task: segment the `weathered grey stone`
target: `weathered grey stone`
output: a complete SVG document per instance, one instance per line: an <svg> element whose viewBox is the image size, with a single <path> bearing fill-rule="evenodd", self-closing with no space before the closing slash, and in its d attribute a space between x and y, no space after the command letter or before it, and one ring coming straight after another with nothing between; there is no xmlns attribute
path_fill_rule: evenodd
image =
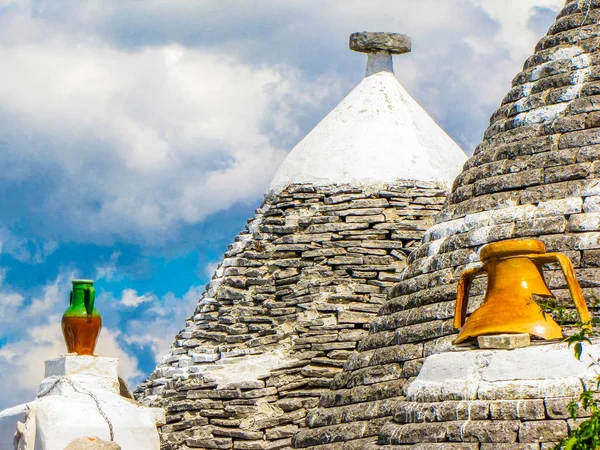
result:
<svg viewBox="0 0 600 450"><path fill-rule="evenodd" d="M287 425L285 426L275 427L267 431L266 435L266 439L273 440L291 437L298 431L298 426L294 425Z"/></svg>
<svg viewBox="0 0 600 450"><path fill-rule="evenodd" d="M550 442L559 441L567 435L567 425L565 421L559 420L554 420L550 421L531 421L522 423L519 430L519 438L520 442Z"/></svg>
<svg viewBox="0 0 600 450"><path fill-rule="evenodd" d="M501 334L499 335L494 335L478 336L477 339L479 347L483 349L504 349L509 350L517 348L529 346L530 344L530 338L529 334Z"/></svg>
<svg viewBox="0 0 600 450"><path fill-rule="evenodd" d="M360 385L368 385L397 379L401 377L402 371L402 366L397 363L392 364L380 365L357 370L350 372L344 372L337 374L331 388L336 389L344 387L349 388Z"/></svg>
<svg viewBox="0 0 600 450"><path fill-rule="evenodd" d="M536 444L530 443L509 443L511 444L503 443L482 443L479 450L539 450L539 444L535 443Z"/></svg>
<svg viewBox="0 0 600 450"><path fill-rule="evenodd" d="M266 443L266 441L262 440L249 441L243 440L238 440L233 443L233 448L237 450L264 450Z"/></svg>
<svg viewBox="0 0 600 450"><path fill-rule="evenodd" d="M572 402L579 399L572 397L560 397L558 398L548 398L544 399L544 403L547 417L551 419L568 419L571 417L568 406ZM590 413L580 408L578 414L581 417L588 417Z"/></svg>
<svg viewBox="0 0 600 450"><path fill-rule="evenodd" d="M484 420L488 418L490 413L490 405L488 402L475 400L470 402L448 400L438 404L434 404L437 421L442 421L447 422L459 420ZM419 405L410 405L414 408L419 408Z"/></svg>
<svg viewBox="0 0 600 450"><path fill-rule="evenodd" d="M436 211L444 194L434 183L420 188L413 182L389 186L391 197L379 197L380 190L368 192L360 188L293 186L276 198L267 199L248 226L229 247L225 259L198 305L197 311L178 336L175 346L144 389L145 394L167 410L167 424L161 430L162 439L170 441L172 450L190 439L214 439L212 444L243 449L289 448L292 430L303 426L307 411L314 408L350 355L356 351L357 342L366 337L368 324L375 318L388 290L399 278L409 251L403 248L413 245L432 221L430 216L404 216L403 212L410 204L420 211ZM341 384L349 386L390 381L402 376L401 362L391 352L375 355L373 368L362 367ZM376 402L370 409L350 407L341 414L340 419L347 422L392 416L390 390L384 389L359 394ZM288 359L269 355L278 349L291 352ZM228 372L244 374L238 381L227 374L226 382L218 381ZM208 441L190 441L187 446L204 446ZM392 240L391 232L401 234L405 240ZM257 368L270 359L274 363L265 369ZM404 358L411 359L414 349L409 348ZM387 358L393 358L380 368L376 365ZM402 205L394 205L392 199L402 199ZM245 376L259 369L261 374ZM422 347L418 347L417 356L422 355Z"/></svg>
<svg viewBox="0 0 600 450"><path fill-rule="evenodd" d="M359 402L374 401L395 397L401 397L405 383L406 385L406 380L396 380L394 381L365 386L358 386L352 389L340 389L336 391L328 392L324 393L320 399L319 406L324 407L341 406Z"/></svg>
<svg viewBox="0 0 600 450"><path fill-rule="evenodd" d="M408 378L416 377L419 373L422 367L423 363L423 359L412 359L414 360L406 361L403 365L402 369L403 371L403 375Z"/></svg>
<svg viewBox="0 0 600 450"><path fill-rule="evenodd" d="M340 442L343 442L375 435L380 428L388 419L374 419L366 422L357 422L350 424L343 424L327 427L319 433L319 429L314 430L308 429L304 429L298 432L292 439L293 446L297 448Z"/></svg>
<svg viewBox="0 0 600 450"><path fill-rule="evenodd" d="M477 394L480 399L489 400L495 400L504 399L508 400L531 399L559 397L567 395L574 397L580 395L583 390L581 382L578 378L573 377L554 380L545 379L535 380L520 380L485 382L479 384Z"/></svg>
<svg viewBox="0 0 600 450"><path fill-rule="evenodd" d="M193 448L221 449L229 449L233 448L233 443L231 439L225 438L190 438L185 440L186 445Z"/></svg>
<svg viewBox="0 0 600 450"><path fill-rule="evenodd" d="M519 421L468 421L464 422L447 422L448 426L448 440L453 441L479 442L488 443L492 442L497 443L511 443L517 441L517 432L519 429Z"/></svg>
<svg viewBox="0 0 600 450"><path fill-rule="evenodd" d="M480 444L468 443L429 443L425 444L416 444L409 447L413 450L478 450ZM397 446L393 448L397 448ZM402 446L399 447L402 448Z"/></svg>
<svg viewBox="0 0 600 450"><path fill-rule="evenodd" d="M67 445L64 450L119 450L122 448L115 442L108 442L101 439L97 437L81 437L76 439Z"/></svg>
<svg viewBox="0 0 600 450"><path fill-rule="evenodd" d="M383 444L411 444L427 442L432 443L439 442L443 442L447 440L447 423L410 423L401 425L397 425L389 422L380 433L380 443L383 436L384 438Z"/></svg>
<svg viewBox="0 0 600 450"><path fill-rule="evenodd" d="M517 237L535 237L546 243L548 250L564 252L572 259L579 280L585 290L597 289L600 270L600 166L597 162L600 152L600 96L598 66L589 63L600 60L598 8L569 0L548 35L541 40L497 112L493 114L483 141L466 164L433 227L407 260L408 265L398 284L391 289L390 297L371 326L371 333L359 344L360 353L348 359L343 374L338 374L330 399L337 392L345 399L354 397L352 392L370 386L368 377L358 384L360 371L397 362L403 366L398 381L419 375L423 356L455 351L451 325L458 278L464 269L478 262L478 249L486 243ZM539 365L539 377L532 375L528 380L499 378L483 381L471 398L464 398L462 411L448 406L450 386L440 392L439 403L400 402L393 418L379 430L378 443L368 449L411 449L468 448L510 450L549 448L566 433L567 403L582 391L580 377L556 379L551 370L560 371L560 367L545 365L543 360L531 365L532 372ZM322 438L331 432L327 420L340 420L339 408L349 408L363 401L355 398L356 403L319 408L319 415L324 422L309 424ZM569 299L563 276L548 269L544 275L560 303ZM471 291L471 305L480 301L486 284L476 280ZM379 193L392 204L403 201L407 192L395 196L393 189L386 189ZM406 347L414 342L423 347L421 352L406 360ZM375 227L396 232L394 225L386 222ZM464 345L462 352L484 352ZM418 211L414 202L404 210ZM470 411L474 417L464 417L465 411ZM596 294L585 292L589 300Z"/></svg>
<svg viewBox="0 0 600 450"><path fill-rule="evenodd" d="M357 32L350 35L349 45L350 49L359 52L369 53L379 51L387 51L393 54L399 54L411 52L411 41L409 37L405 35L397 33L373 32Z"/></svg>
<svg viewBox="0 0 600 450"><path fill-rule="evenodd" d="M490 412L490 418L493 420L541 420L546 417L544 403L544 401L540 399L534 400L501 400L490 402L489 406Z"/></svg>
<svg viewBox="0 0 600 450"><path fill-rule="evenodd" d="M364 313L352 311L339 311L337 315L338 315L338 322L341 323L366 324L370 323L375 317L375 314L369 313ZM355 348L356 344L354 346L350 348ZM338 347L339 350L343 347Z"/></svg>

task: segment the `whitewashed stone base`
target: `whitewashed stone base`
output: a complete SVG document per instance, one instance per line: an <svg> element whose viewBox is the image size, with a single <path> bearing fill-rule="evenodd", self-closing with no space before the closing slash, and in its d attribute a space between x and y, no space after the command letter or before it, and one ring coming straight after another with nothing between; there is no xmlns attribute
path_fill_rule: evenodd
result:
<svg viewBox="0 0 600 450"><path fill-rule="evenodd" d="M37 400L0 412L0 449L25 448L39 450L62 450L79 437L96 436L106 441L110 440L109 424L102 416L92 395L97 399L100 407L112 425L114 433L114 441L124 450L159 450L159 438L156 426L164 421L164 414L162 410L144 407L119 395L118 366L118 359L71 355L67 355L46 362L46 378L42 381ZM15 433L19 434L15 443Z"/></svg>
<svg viewBox="0 0 600 450"><path fill-rule="evenodd" d="M439 354L428 356L417 378L406 387L406 400L421 402L438 402L446 400L473 400L477 399L498 400L576 396L582 392L584 386L596 377L599 372L598 367L591 365L590 355L596 360L600 354L600 344L585 346L581 361L577 360L574 356L573 350L564 343L554 343L510 350L480 350Z"/></svg>

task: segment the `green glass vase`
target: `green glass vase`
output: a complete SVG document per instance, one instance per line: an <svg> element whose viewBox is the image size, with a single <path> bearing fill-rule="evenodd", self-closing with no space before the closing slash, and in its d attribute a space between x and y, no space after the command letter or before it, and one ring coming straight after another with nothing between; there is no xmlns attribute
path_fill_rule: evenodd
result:
<svg viewBox="0 0 600 450"><path fill-rule="evenodd" d="M79 355L93 355L102 324L102 320L98 310L94 307L95 299L95 291L92 280L72 280L73 287L70 293L70 305L62 316L62 330L68 353L76 353Z"/></svg>

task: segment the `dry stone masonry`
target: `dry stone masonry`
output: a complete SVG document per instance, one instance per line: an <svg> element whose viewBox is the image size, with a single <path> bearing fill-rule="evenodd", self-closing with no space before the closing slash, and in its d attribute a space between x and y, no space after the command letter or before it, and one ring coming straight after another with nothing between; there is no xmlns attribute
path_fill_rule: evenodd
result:
<svg viewBox="0 0 600 450"><path fill-rule="evenodd" d="M408 267L370 327L370 335L360 341L359 352L348 359L342 372L334 376L331 391L321 396L318 408L307 414L307 427L293 436L294 447L331 450L376 449L490 450L548 449L574 425L567 415L566 404L590 384L593 373L579 366L564 345L534 342L532 347L513 350L481 350L474 347L451 345L456 332L451 328L459 274L478 261L478 249L489 242L518 237L534 237L544 241L549 251L565 252L573 262L588 303L593 304L600 295L600 0L569 0L514 82L511 89L492 118L483 140L455 182L446 206L423 238L422 244L410 255ZM549 271L546 280L560 304L571 307L566 283L559 271ZM481 300L485 287L484 280L477 279L472 291L473 298ZM492 366L505 355L514 355L495 371Z"/></svg>
<svg viewBox="0 0 600 450"><path fill-rule="evenodd" d="M167 424L160 429L167 448L208 448L273 449L290 447L291 437L304 423L306 412L317 405L319 396L327 391L334 375L340 372L347 357L355 351L359 339L366 336L367 329L405 265L406 257L416 245L445 200L445 191L433 183L407 181L365 190L344 186L316 187L312 185L293 185L265 202L229 249L195 312L179 335L170 353L138 392L155 406L163 406L167 413Z"/></svg>
<svg viewBox="0 0 600 450"><path fill-rule="evenodd" d="M357 49L369 52L367 77L293 149L277 172L261 207L229 248L194 313L176 339L171 350L136 393L145 403L165 408L168 422L161 428L162 450L204 449L290 449L293 435L306 426L306 414L318 405L320 396L328 394L333 378L341 374L349 356L355 354L359 341L367 336L368 328L404 269L408 257L443 206L448 185L460 171L467 157L403 89L393 74L390 54L410 51L410 40L405 35L360 33L357 37ZM343 383L359 386L386 374L368 370L354 373ZM369 424L375 434L384 422L375 420ZM350 414L363 415L362 405L357 405Z"/></svg>

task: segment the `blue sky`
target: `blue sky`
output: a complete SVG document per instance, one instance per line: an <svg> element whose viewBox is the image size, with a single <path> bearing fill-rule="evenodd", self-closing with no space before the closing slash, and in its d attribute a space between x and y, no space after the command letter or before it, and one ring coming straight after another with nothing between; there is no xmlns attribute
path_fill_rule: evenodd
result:
<svg viewBox="0 0 600 450"><path fill-rule="evenodd" d="M362 30L404 32L413 38L413 53L395 57L396 73L402 84L469 154L478 143L491 114L509 88L509 84L555 16L563 0L285 0L122 1L0 0L0 409L32 398L43 375L43 361L64 352L59 319L67 304L71 278L95 278L104 327L98 349L100 355L120 357L122 375L133 385L149 374L189 315L226 247L253 214L276 169L289 150L359 82L364 72L365 56L346 50L349 33Z"/></svg>

